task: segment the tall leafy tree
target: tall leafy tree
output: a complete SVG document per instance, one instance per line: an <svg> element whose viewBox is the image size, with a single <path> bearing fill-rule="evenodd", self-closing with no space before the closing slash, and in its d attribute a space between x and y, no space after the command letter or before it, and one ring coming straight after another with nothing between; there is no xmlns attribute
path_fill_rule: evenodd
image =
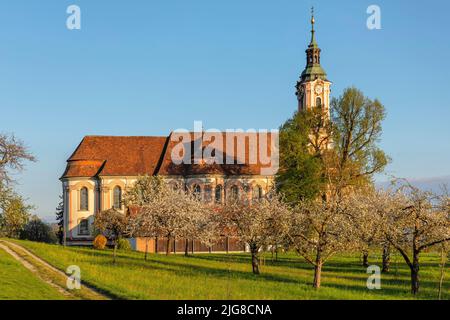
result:
<svg viewBox="0 0 450 320"><path fill-rule="evenodd" d="M364 96L362 92L355 87L351 87L344 90L343 94L337 98L333 98L331 102L331 112L333 127L333 149L336 154L336 160L333 164L336 173L334 183L340 190L349 186L353 186L366 183L371 181L373 174L378 173L383 171L389 160L389 158L385 153L378 145L382 132L382 123L386 115L385 108L378 99L372 100Z"/></svg>
<svg viewBox="0 0 450 320"><path fill-rule="evenodd" d="M304 199L309 199L317 197L325 188L325 181L323 173L323 159L320 151L328 144L331 134L329 125L323 122L324 117L318 109L301 112L297 112L280 127L280 169L276 178L277 189L284 194L286 201L292 204L296 204Z"/></svg>
<svg viewBox="0 0 450 320"><path fill-rule="evenodd" d="M384 106L377 99L373 100L368 98L359 90L353 87L345 89L342 95L331 100L331 120L320 108L299 112L280 127L280 168L277 178L278 190L285 194L287 201L294 203L307 199L313 199L319 196L324 198L339 194L346 188L370 184L375 173L382 172L389 161L388 157L378 145L382 131L382 122L386 115Z"/></svg>

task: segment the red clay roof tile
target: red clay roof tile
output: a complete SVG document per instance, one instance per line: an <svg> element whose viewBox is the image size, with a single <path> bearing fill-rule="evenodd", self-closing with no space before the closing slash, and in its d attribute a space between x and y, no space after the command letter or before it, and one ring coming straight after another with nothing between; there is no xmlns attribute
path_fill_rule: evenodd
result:
<svg viewBox="0 0 450 320"><path fill-rule="evenodd" d="M261 169L269 166L259 163L259 156L257 164L249 164L249 157L250 151L248 145L249 138L246 137L245 159L242 159L245 164L188 164L176 165L172 162L171 155L173 149L178 142L170 141L172 134L168 137L136 136L86 136L69 159L67 167L62 178L79 177L110 176L135 176L147 174L152 175L158 174L163 175L187 175L210 174L237 175L261 175ZM226 143L225 133L222 131L224 150L220 151L226 160ZM258 147L261 140L261 134L257 134ZM268 135L269 152L272 135ZM204 143L202 147L207 147L208 143ZM237 135L245 135L245 133L238 133ZM235 144L235 156L237 148Z"/></svg>

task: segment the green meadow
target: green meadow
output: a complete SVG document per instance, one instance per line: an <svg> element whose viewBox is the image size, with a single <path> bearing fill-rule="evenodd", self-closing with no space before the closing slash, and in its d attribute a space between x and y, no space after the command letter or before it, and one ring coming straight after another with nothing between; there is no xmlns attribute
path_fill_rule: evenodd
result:
<svg viewBox="0 0 450 320"><path fill-rule="evenodd" d="M428 253L422 256L420 294L415 298L410 293L409 270L400 255L393 255L391 265L391 273L381 275L381 290L368 290L366 284L368 276L357 255L343 255L335 257L326 264L323 270L322 287L317 290L312 288L313 270L302 258L292 253L280 254L277 261L272 260L271 254L265 254L262 263L260 276L251 273L250 255L244 254L197 254L192 256L174 255L170 256L151 254L145 262L143 253L119 251L116 264L112 264L112 250L99 251L89 248L69 247L14 240L57 268L64 270L71 265L80 266L82 281L116 299L286 299L290 300L309 299L437 299L440 274L438 254ZM0 293L2 299L60 298L58 296L33 277L31 273L13 260L9 259L4 252L0 250L1 288L8 288ZM447 275L443 287L443 299L450 299L450 282ZM370 263L380 265L380 256L375 254L371 256ZM16 288L27 287L27 295L16 294ZM19 274L21 280L15 280Z"/></svg>
<svg viewBox="0 0 450 320"><path fill-rule="evenodd" d="M54 300L65 299L64 295L54 288L40 279L11 256L2 249L0 247L0 300L37 300Z"/></svg>

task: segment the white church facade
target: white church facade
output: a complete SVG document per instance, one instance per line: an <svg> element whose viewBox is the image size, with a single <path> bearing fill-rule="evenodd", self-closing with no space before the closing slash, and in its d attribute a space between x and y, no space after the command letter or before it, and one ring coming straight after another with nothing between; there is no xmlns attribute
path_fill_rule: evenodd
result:
<svg viewBox="0 0 450 320"><path fill-rule="evenodd" d="M247 144L240 160L236 152L231 155L225 144L221 151L223 158L232 157L234 163L222 164L174 164L170 156L177 143L172 140L173 132L168 136L85 136L81 142L67 161L66 169L61 177L64 205L64 240L69 245L91 245L93 238L92 224L96 213L107 209L114 208L126 214L127 210L123 207L122 198L127 189L142 175L161 175L167 182L197 193L204 202L221 203L231 194L238 194L249 198L262 197L274 187L275 173L267 173L259 160L255 163L251 162L250 150ZM329 117L330 94L331 81L327 80L326 74L320 63L321 50L315 41L314 17L312 17L311 41L306 51L306 66L296 86L296 92L299 112L312 108L322 108ZM263 140L260 132L256 136L259 145ZM251 137L245 135L244 140L248 142Z"/></svg>

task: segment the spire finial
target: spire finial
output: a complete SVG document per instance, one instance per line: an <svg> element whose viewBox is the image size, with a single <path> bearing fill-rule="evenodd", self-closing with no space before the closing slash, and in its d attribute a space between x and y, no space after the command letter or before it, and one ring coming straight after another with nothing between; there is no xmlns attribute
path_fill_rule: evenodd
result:
<svg viewBox="0 0 450 320"><path fill-rule="evenodd" d="M314 26L315 22L314 13L314 8L312 5L311 10L311 41L310 46L317 46L317 44L315 38L315 33Z"/></svg>

